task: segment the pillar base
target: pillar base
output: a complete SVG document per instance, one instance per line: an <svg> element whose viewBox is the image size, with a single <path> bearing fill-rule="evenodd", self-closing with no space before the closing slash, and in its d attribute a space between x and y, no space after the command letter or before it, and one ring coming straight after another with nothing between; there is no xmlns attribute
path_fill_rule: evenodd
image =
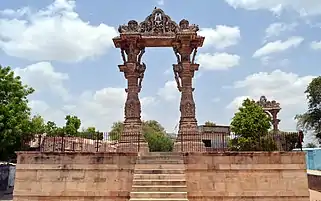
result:
<svg viewBox="0 0 321 201"><path fill-rule="evenodd" d="M201 141L186 141L180 142L178 141L174 143L174 147L173 152L206 152L205 144Z"/></svg>
<svg viewBox="0 0 321 201"><path fill-rule="evenodd" d="M123 142L119 143L117 148L117 152L122 152L139 153L148 153L149 151L148 143L144 142L137 143L136 141L135 143L129 142Z"/></svg>

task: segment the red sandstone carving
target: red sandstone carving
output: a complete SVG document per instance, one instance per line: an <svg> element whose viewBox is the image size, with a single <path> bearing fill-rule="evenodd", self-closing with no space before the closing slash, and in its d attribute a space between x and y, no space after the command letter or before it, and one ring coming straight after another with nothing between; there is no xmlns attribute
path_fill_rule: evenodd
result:
<svg viewBox="0 0 321 201"><path fill-rule="evenodd" d="M130 141L125 139L129 132L141 135L141 107L138 94L141 89L146 65L140 61L145 51L145 47L172 47L177 58L177 64L173 65L174 74L178 89L181 93L180 110L181 114L179 130L179 134L185 131L198 135L197 122L195 115L195 103L193 97L193 93L192 80L194 76L194 72L198 70L198 64L195 64L195 57L197 52L197 48L203 46L204 37L198 36L197 32L199 29L197 25L190 25L188 20L184 19L177 23L171 20L169 16L165 14L163 10L156 8L152 12L141 24L134 20L130 20L126 25L121 25L118 30L121 35L113 39L116 48L121 48L121 54L124 64L119 66L120 71L124 73L128 86L126 90L127 94L127 99L125 105L125 124L124 131L119 142Z"/></svg>

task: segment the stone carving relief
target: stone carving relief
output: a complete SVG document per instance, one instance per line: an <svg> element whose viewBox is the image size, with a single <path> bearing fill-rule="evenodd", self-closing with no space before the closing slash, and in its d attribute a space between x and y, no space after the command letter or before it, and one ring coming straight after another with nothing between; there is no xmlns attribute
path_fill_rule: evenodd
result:
<svg viewBox="0 0 321 201"><path fill-rule="evenodd" d="M259 102L258 100L257 104L266 109L281 109L280 106L280 104L275 101L276 100L270 101L269 102L265 96L261 96Z"/></svg>
<svg viewBox="0 0 321 201"><path fill-rule="evenodd" d="M175 22L167 15L165 14L163 10L155 7L151 15L148 16L143 22L139 23L138 22L134 20L130 20L127 25L123 25L119 26L118 31L123 34L126 33L139 33L149 35L156 35L165 34L165 35L178 33L179 32L196 32L200 29L199 28L198 26L194 24L190 25L188 20L184 19L180 21L179 25Z"/></svg>
<svg viewBox="0 0 321 201"><path fill-rule="evenodd" d="M180 77L180 73L182 73L183 69L181 64L176 64L178 65L173 65L173 69L174 75L178 90L181 91L182 85Z"/></svg>
<svg viewBox="0 0 321 201"><path fill-rule="evenodd" d="M183 118L184 117L195 117L195 104L193 98L192 90L185 90L187 91L183 91L181 97L180 110Z"/></svg>
<svg viewBox="0 0 321 201"><path fill-rule="evenodd" d="M141 107L140 102L138 97L138 93L128 91L127 99L125 105L125 118L140 118L141 111Z"/></svg>

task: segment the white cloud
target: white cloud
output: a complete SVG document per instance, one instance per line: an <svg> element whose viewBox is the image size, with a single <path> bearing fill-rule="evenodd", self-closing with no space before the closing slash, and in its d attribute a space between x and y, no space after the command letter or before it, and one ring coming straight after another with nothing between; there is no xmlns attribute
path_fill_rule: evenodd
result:
<svg viewBox="0 0 321 201"><path fill-rule="evenodd" d="M260 72L247 76L244 80L236 81L233 86L235 90L243 92L240 96L236 97L230 104L228 104L227 108L236 110L240 106L242 102L245 98L251 98L255 100L258 100L260 96L264 95L270 100L275 100L279 102L282 109L278 116L281 120L280 125L281 130L295 131L296 127L296 123L294 120L294 116L301 113L305 112L307 104L306 103L306 97L304 93L308 84L310 83L314 76L300 76L294 73L290 73L284 72L280 70L276 70L272 72Z"/></svg>
<svg viewBox="0 0 321 201"><path fill-rule="evenodd" d="M177 86L176 81L167 81L163 87L159 89L157 94L166 101L177 101L179 97L180 94L177 88Z"/></svg>
<svg viewBox="0 0 321 201"><path fill-rule="evenodd" d="M321 50L321 41L313 41L312 43L311 41L310 47L315 50Z"/></svg>
<svg viewBox="0 0 321 201"><path fill-rule="evenodd" d="M287 24L285 23L273 23L268 26L265 31L266 35L265 39L266 38L270 38L271 37L278 36L282 33L287 31L291 31L294 30L297 25L296 23Z"/></svg>
<svg viewBox="0 0 321 201"><path fill-rule="evenodd" d="M92 25L88 22L82 20L75 11L75 1L71 0L55 0L52 4L36 12L31 12L29 8L23 8L16 10L10 10L8 9L1 11L2 15L0 18L0 48L8 55L35 61L54 60L72 62L81 61L88 58L92 58L104 54L109 48L113 46L112 37L116 36L117 32L114 28L104 24L96 26Z"/></svg>
<svg viewBox="0 0 321 201"><path fill-rule="evenodd" d="M208 53L203 53L199 54L196 60L197 60L197 63L199 63L201 68L205 70L225 70L232 67L239 65L240 60L240 56L234 54L222 53L216 53L212 54Z"/></svg>
<svg viewBox="0 0 321 201"><path fill-rule="evenodd" d="M17 75L21 76L22 82L32 87L38 92L49 90L53 91L55 95L57 95L61 97L65 100L71 99L68 91L64 86L64 81L68 80L69 78L68 74L55 71L53 66L48 62L40 62L38 63L32 64L23 68L15 68L14 71Z"/></svg>
<svg viewBox="0 0 321 201"><path fill-rule="evenodd" d="M231 27L224 25L217 25L215 29L211 28L204 28L200 30L199 35L204 36L205 36L204 47L214 47L218 49L223 49L237 44L241 38L240 31L239 27Z"/></svg>
<svg viewBox="0 0 321 201"><path fill-rule="evenodd" d="M253 57L259 57L266 56L271 54L285 51L289 49L290 48L294 48L300 45L303 41L304 40L303 37L295 36L294 36L284 41L279 40L272 42L270 42L266 44L255 52L253 55Z"/></svg>
<svg viewBox="0 0 321 201"><path fill-rule="evenodd" d="M30 108L32 109L32 113L35 115L39 114L40 115L46 120L44 121L52 121L56 123L56 124L60 126L64 125L65 119L64 121L64 117L68 114L62 110L58 108L55 108L51 107L45 102L41 100L31 100L29 103Z"/></svg>
<svg viewBox="0 0 321 201"><path fill-rule="evenodd" d="M249 10L268 10L276 14L280 14L284 11L287 10L291 10L296 12L301 16L307 16L320 15L321 13L321 1L317 0L225 0L228 4L235 8L241 8Z"/></svg>
<svg viewBox="0 0 321 201"><path fill-rule="evenodd" d="M93 126L102 131L109 131L111 126L113 122L118 121L124 120L124 108L126 97L126 93L124 88L118 88L108 87L95 91L84 91L81 95L74 99L70 102L59 109L47 104L46 102L38 100L32 100L29 104L32 109L32 114L39 114L44 117L46 121L50 120L56 122L60 126L64 125L64 117L67 115L75 115L81 119L82 123L81 127L86 127ZM152 97L141 97L142 113L142 118L147 120L148 116L144 111L147 107L152 105L156 100Z"/></svg>

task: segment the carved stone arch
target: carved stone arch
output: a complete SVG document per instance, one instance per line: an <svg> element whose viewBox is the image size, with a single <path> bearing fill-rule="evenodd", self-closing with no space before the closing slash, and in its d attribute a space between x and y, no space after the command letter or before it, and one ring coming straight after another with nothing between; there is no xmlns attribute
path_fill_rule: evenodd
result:
<svg viewBox="0 0 321 201"><path fill-rule="evenodd" d="M257 101L257 104L263 108L264 112L272 118L272 122L273 128L274 131L278 131L278 125L280 121L280 119L278 119L278 114L281 109L280 104L274 100L270 101L264 96L261 96L259 101Z"/></svg>

